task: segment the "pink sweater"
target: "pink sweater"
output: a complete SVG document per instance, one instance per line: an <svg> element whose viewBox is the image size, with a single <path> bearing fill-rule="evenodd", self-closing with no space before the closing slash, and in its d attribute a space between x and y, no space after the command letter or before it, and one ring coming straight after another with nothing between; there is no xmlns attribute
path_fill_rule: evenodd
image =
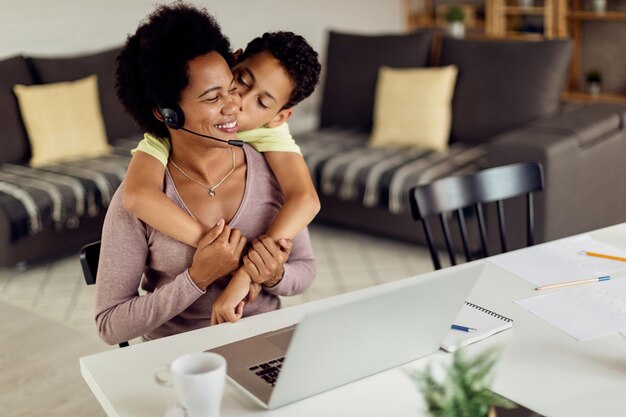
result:
<svg viewBox="0 0 626 417"><path fill-rule="evenodd" d="M199 289L188 275L195 249L160 233L126 211L122 204L120 187L113 198L105 219L96 288L96 321L100 336L106 343L114 344L142 336L148 340L209 326L213 302L226 286L230 277L220 278L207 288L206 292ZM249 241L265 231L276 215L284 200L278 183L262 155L245 144L244 149L247 162L246 188L240 207L230 223L231 227L238 228ZM291 295L303 292L311 283L315 274L314 259L307 230L303 230L294 240L292 253L284 268L284 278L274 287L264 289L255 301L245 306L244 317L277 309L280 305L279 295ZM167 170L164 181L164 192L174 202L187 211ZM140 285L148 294L139 297L137 291Z"/></svg>

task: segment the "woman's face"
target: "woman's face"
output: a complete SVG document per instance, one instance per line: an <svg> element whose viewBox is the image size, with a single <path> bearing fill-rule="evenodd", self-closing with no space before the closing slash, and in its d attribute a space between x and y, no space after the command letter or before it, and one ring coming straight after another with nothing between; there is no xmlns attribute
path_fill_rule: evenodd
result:
<svg viewBox="0 0 626 417"><path fill-rule="evenodd" d="M239 116L238 123L241 131L250 130L270 124L283 109L283 107L288 101L294 86L288 74L277 59L267 52L262 52L248 58L236 65L233 69L237 89L241 97L241 112Z"/></svg>
<svg viewBox="0 0 626 417"><path fill-rule="evenodd" d="M238 129L237 119L241 102L231 71L223 57L218 52L212 52L197 57L188 62L188 70L189 82L187 86L181 93L181 98L179 104L185 115L185 127L196 132L227 140L236 139L236 133Z"/></svg>

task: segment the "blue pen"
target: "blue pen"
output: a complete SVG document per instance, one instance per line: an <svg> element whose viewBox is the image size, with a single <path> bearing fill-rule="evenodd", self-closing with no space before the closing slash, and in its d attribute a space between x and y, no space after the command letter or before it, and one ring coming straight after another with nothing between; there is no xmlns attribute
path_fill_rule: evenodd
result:
<svg viewBox="0 0 626 417"><path fill-rule="evenodd" d="M478 331L476 330L478 329L469 327L453 324L451 325L451 329L465 332L469 332L472 333Z"/></svg>

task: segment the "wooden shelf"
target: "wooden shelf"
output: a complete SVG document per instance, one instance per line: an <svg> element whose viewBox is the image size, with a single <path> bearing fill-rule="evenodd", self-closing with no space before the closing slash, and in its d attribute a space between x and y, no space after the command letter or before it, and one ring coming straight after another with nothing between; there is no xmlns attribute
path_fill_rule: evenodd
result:
<svg viewBox="0 0 626 417"><path fill-rule="evenodd" d="M571 37L574 45L569 80L569 91L564 94L564 99L573 101L586 102L592 102L596 101L626 104L626 94L612 93L603 93L596 96L593 96L583 91L584 83L581 79L581 75L583 71L590 68L582 68L582 56L583 52L582 47L584 34L583 31L583 22L587 21L608 22L606 21L626 22L626 11L611 11L599 12L583 9L583 4L582 0L558 0L566 22L566 35ZM602 72L605 68L597 68Z"/></svg>
<svg viewBox="0 0 626 417"><path fill-rule="evenodd" d="M567 14L567 18L574 20L582 20L615 21L626 21L626 12L613 11L609 11L602 13L591 11L573 11Z"/></svg>
<svg viewBox="0 0 626 417"><path fill-rule="evenodd" d="M509 4L509 0L486 0L486 32L491 35L506 38L514 38L521 36L526 39L533 39L554 38L561 35L561 24L558 20L558 2L563 0L544 0L542 6L533 6L525 7ZM523 32L513 31L510 28L518 25L522 22L524 17L534 17L541 18L543 22L543 29L541 33L531 32L527 34Z"/></svg>
<svg viewBox="0 0 626 417"><path fill-rule="evenodd" d="M626 104L626 96L622 95L614 94L602 93L596 96L590 94L585 92L573 91L568 91L563 93L562 100L573 102L582 102L586 103L595 102L605 102L621 104Z"/></svg>
<svg viewBox="0 0 626 417"><path fill-rule="evenodd" d="M506 15L517 15L521 16L528 15L536 15L543 16L545 12L544 7L528 7L510 6L506 6L502 12Z"/></svg>
<svg viewBox="0 0 626 417"><path fill-rule="evenodd" d="M504 38L509 39L513 39L515 38L521 40L541 40L545 38L544 34L533 32L516 31L510 30L504 33Z"/></svg>
<svg viewBox="0 0 626 417"><path fill-rule="evenodd" d="M413 0L405 0L404 3L406 18L407 30L424 29L445 29L447 25L444 17L446 9L453 5L448 5L444 4L435 6L433 0L423 0L419 1ZM484 31L485 23L482 10L474 4L465 4L461 3L455 5L462 8L466 17L464 22L467 31Z"/></svg>

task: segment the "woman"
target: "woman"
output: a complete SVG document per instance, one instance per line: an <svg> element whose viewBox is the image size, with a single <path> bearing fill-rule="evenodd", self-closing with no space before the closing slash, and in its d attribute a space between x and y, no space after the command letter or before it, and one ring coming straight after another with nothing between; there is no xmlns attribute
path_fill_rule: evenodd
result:
<svg viewBox="0 0 626 417"><path fill-rule="evenodd" d="M127 42L118 59L118 95L129 112L143 129L157 137L169 137L173 146L163 184L165 195L205 225L213 225L196 250L161 234L124 210L119 192L114 196L104 225L96 295L96 320L100 335L105 342L113 344L141 336L148 340L208 326L210 322L212 304L228 283L229 275L239 268L246 241L262 234L276 214L284 199L277 182L262 156L247 146L236 148L224 143L199 137L187 131L166 126L163 117L169 115L163 108L179 108L185 129L227 140L235 140L236 122L240 102L229 67L231 57L229 43L212 17L205 11L180 3L158 8ZM251 315L279 308L278 295L289 295L302 292L314 278L314 262L306 230L281 248L270 239L262 239L254 245L260 255L255 267L263 274L264 286L256 300L246 306L245 315ZM140 284L148 292L144 297L136 294Z"/></svg>

